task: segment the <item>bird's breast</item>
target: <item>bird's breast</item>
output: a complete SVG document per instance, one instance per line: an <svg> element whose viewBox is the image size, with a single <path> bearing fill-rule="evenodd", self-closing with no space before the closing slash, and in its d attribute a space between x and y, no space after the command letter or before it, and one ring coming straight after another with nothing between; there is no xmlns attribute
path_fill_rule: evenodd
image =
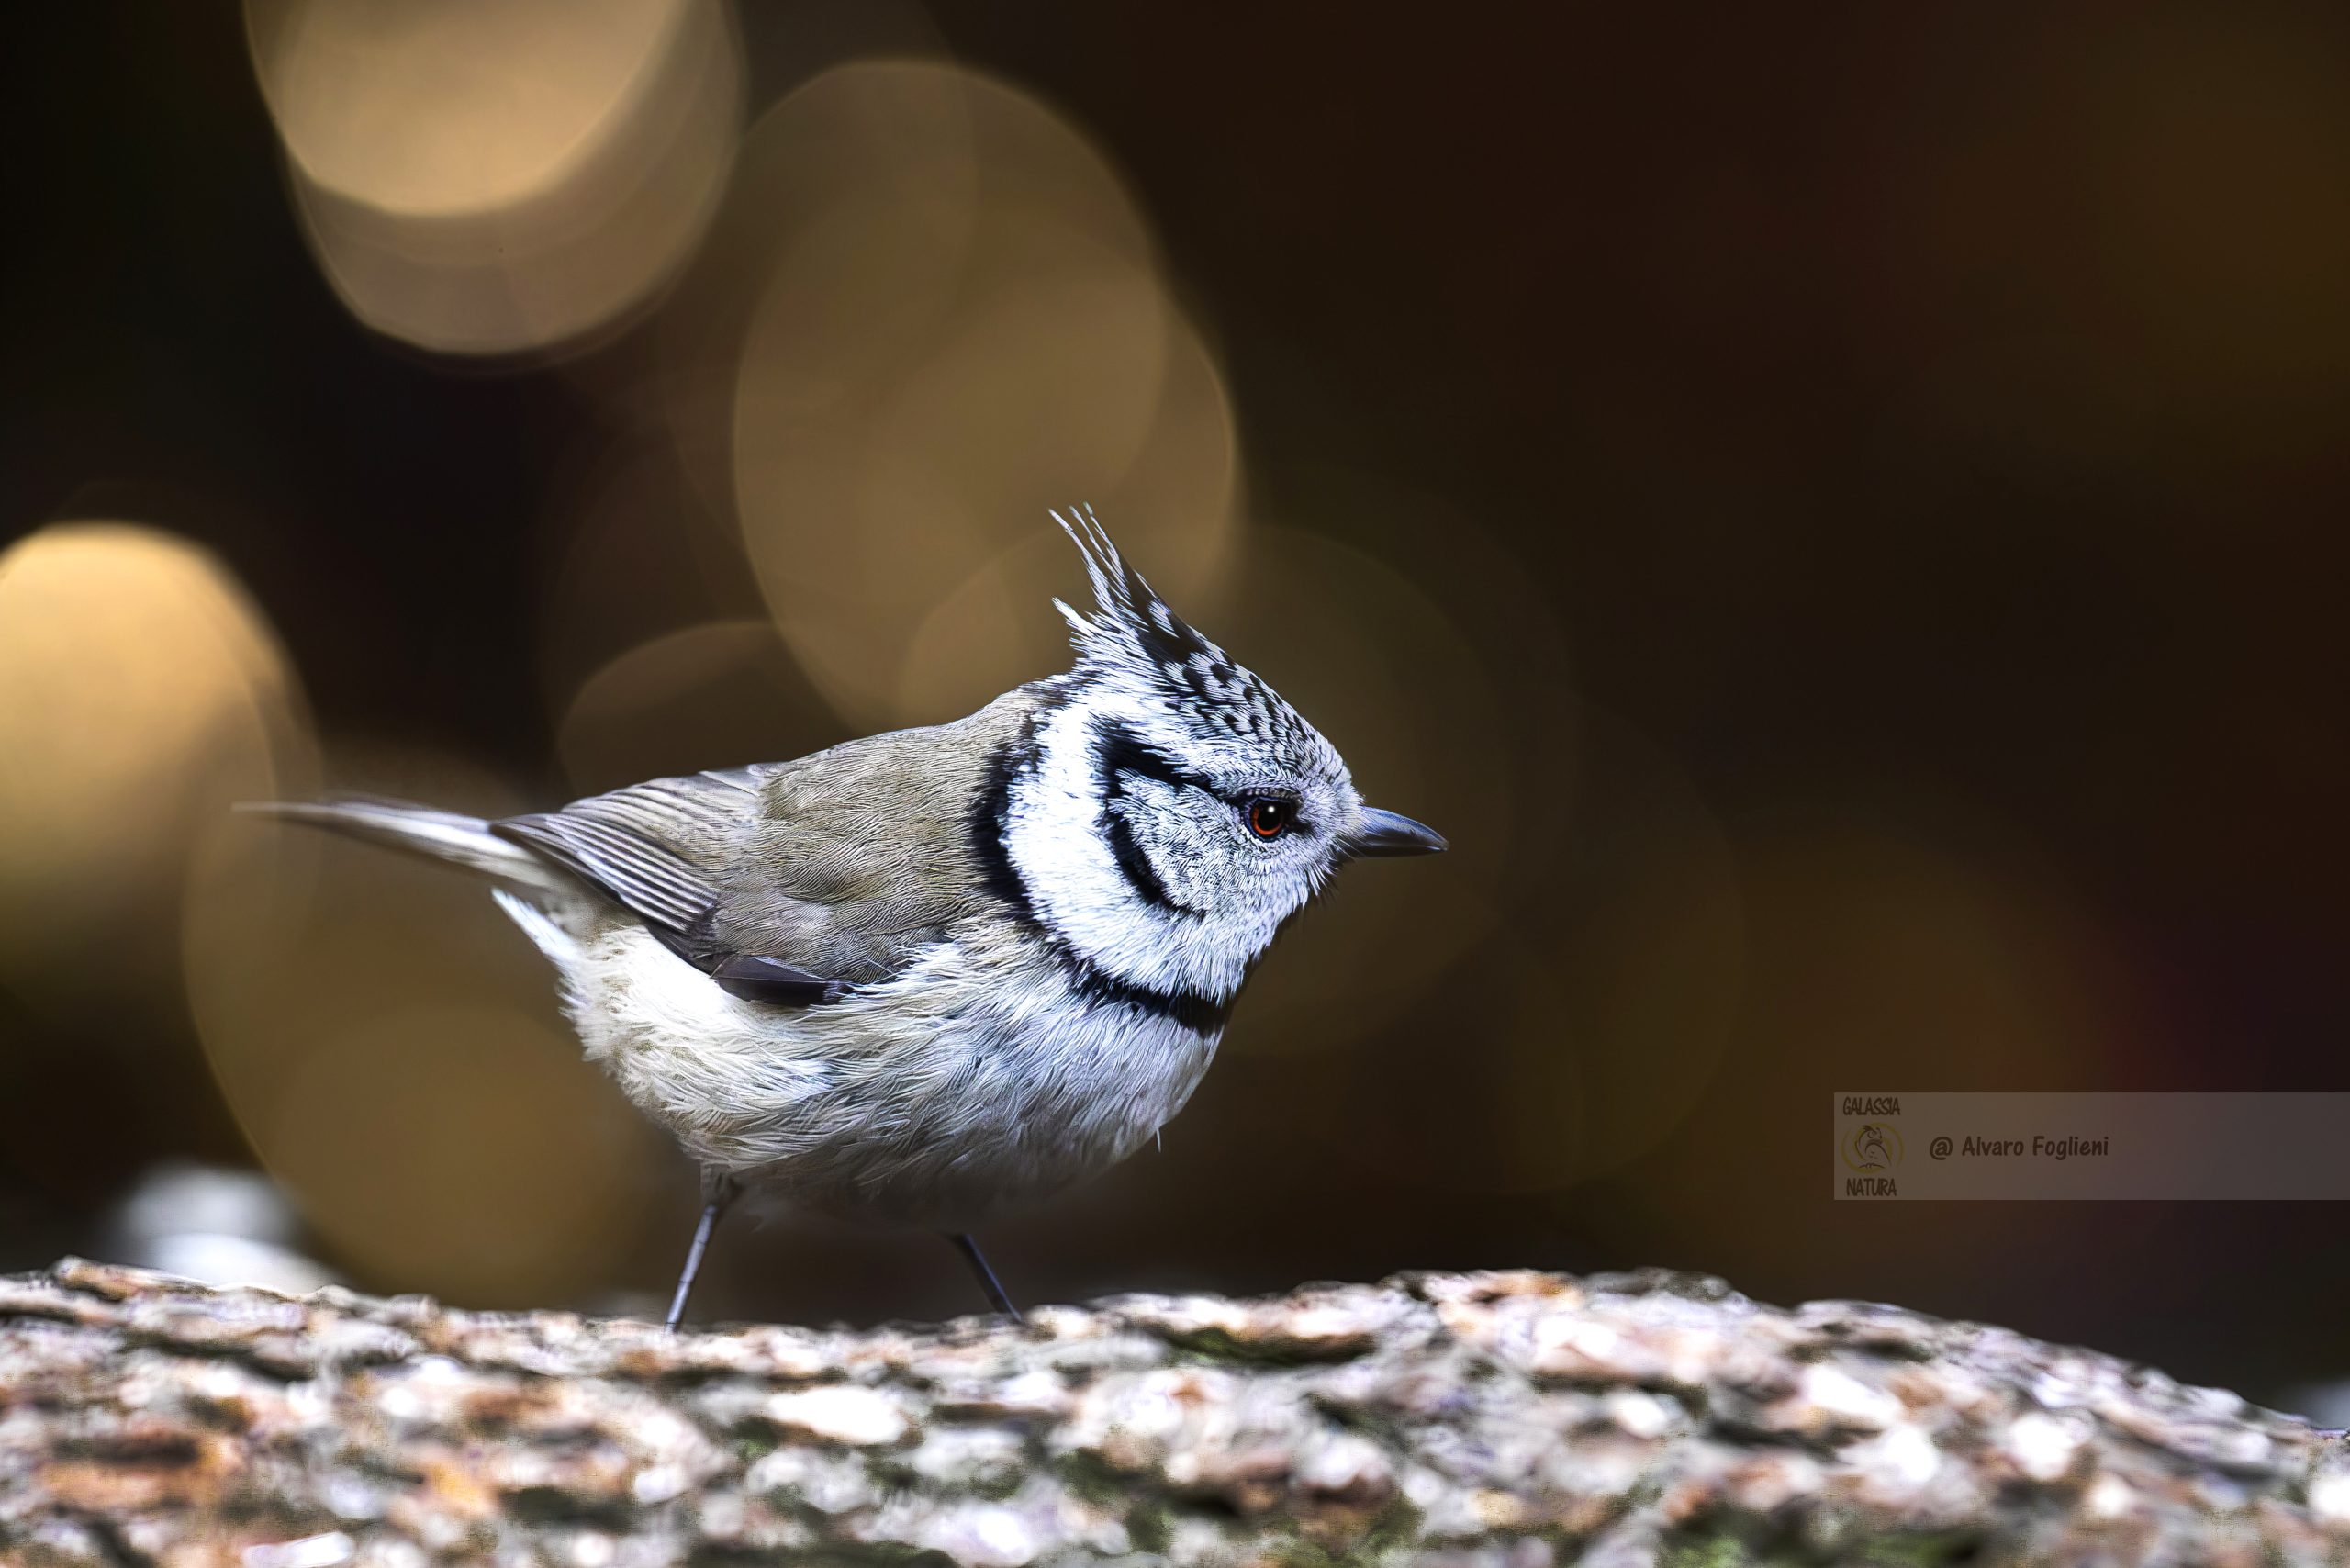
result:
<svg viewBox="0 0 2350 1568"><path fill-rule="evenodd" d="M1092 985L1050 949L1000 924L974 923L923 952L900 974L830 1004L787 1009L730 996L632 923L592 942L572 986L573 1011L590 1050L637 1104L669 1128L699 1161L772 1185L812 1206L854 1217L956 1226L1046 1195L1107 1169L1136 1150L1182 1107L1212 1060L1223 1019L1188 1018Z"/></svg>

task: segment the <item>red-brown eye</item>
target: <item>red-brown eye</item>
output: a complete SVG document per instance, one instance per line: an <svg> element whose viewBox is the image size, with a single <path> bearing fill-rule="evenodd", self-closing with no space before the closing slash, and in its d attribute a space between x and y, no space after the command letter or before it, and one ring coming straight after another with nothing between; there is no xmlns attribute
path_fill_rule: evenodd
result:
<svg viewBox="0 0 2350 1568"><path fill-rule="evenodd" d="M1248 801L1245 810L1246 820L1251 832L1260 839L1270 840L1278 837L1292 825L1293 808L1290 802L1271 798L1259 798Z"/></svg>

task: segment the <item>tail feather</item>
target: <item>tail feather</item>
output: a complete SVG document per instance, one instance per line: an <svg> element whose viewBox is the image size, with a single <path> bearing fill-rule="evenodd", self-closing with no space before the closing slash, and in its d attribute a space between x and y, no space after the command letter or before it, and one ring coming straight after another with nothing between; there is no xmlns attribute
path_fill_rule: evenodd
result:
<svg viewBox="0 0 2350 1568"><path fill-rule="evenodd" d="M529 895L561 894L567 879L530 850L493 834L487 820L394 801L348 798L319 802L250 802L237 809L326 828L361 840L456 865Z"/></svg>

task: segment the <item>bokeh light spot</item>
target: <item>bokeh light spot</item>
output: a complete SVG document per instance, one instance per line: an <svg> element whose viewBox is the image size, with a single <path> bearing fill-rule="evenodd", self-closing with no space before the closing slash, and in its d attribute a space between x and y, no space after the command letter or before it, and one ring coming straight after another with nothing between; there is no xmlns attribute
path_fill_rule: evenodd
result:
<svg viewBox="0 0 2350 1568"><path fill-rule="evenodd" d="M295 200L319 265L352 312L373 329L438 353L506 356L565 345L608 326L652 296L683 262L716 211L743 116L744 68L732 14L719 0L499 0L386 4L380 0L251 0L246 12L255 66L285 147Z"/></svg>
<svg viewBox="0 0 2350 1568"><path fill-rule="evenodd" d="M485 1305L561 1298L610 1281L615 1253L627 1248L646 1184L662 1170L656 1137L599 1075L557 1018L554 972L475 878L426 859L265 819L241 817L224 825L210 848L213 871L191 894L186 925L190 1002L217 1083L255 1152L332 1245L333 1261L367 1283L436 1291ZM335 768L375 793L504 815L523 802L497 781L435 755L386 752Z"/></svg>
<svg viewBox="0 0 2350 1568"><path fill-rule="evenodd" d="M557 747L576 789L594 792L651 778L710 768L798 757L843 738L768 622L739 620L685 628L648 641L607 664L580 687L562 722Z"/></svg>
<svg viewBox="0 0 2350 1568"><path fill-rule="evenodd" d="M599 1145L632 1141L628 1109L583 1061L570 1035L515 1011L421 1006L351 1014L304 1055L279 1087L262 1134L273 1169L338 1253L369 1274L483 1305L526 1304L610 1276L611 1238L628 1236L640 1215L642 1188Z"/></svg>
<svg viewBox="0 0 2350 1568"><path fill-rule="evenodd" d="M948 618L923 651L926 660L946 654L961 679L935 682L915 669L909 651L924 622L1017 543L1043 532L1046 506L1089 501L1170 595L1211 578L1231 535L1232 426L1214 364L1171 302L1141 217L1111 166L1067 120L1035 99L975 73L939 64L889 62L833 70L800 89L764 122L753 139L784 143L764 156L781 168L822 157L823 175L784 185L798 199L742 350L734 416L734 489L746 550L782 633L826 699L860 729L944 719L1035 675L1031 641L991 616ZM824 278L854 278L845 291L811 288Z"/></svg>
<svg viewBox="0 0 2350 1568"><path fill-rule="evenodd" d="M120 523L68 523L40 530L0 556L0 972L17 987L57 991L172 978L176 963L178 903L194 837L239 799L307 783L310 758L299 696L274 638L238 586L207 553L159 530Z"/></svg>

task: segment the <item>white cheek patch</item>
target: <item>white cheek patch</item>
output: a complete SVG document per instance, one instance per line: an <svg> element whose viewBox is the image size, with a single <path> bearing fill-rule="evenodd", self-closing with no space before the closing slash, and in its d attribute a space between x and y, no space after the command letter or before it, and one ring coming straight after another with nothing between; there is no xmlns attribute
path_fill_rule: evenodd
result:
<svg viewBox="0 0 2350 1568"><path fill-rule="evenodd" d="M1237 991L1255 958L1270 940L1281 916L1252 916L1244 906L1223 907L1194 895L1184 902L1206 906L1199 916L1152 906L1138 896L1104 836L1093 743L1094 724L1104 718L1147 726L1153 716L1144 703L1105 692L1061 709L1038 731L1038 761L1013 786L1006 825L1006 849L1039 918L1079 954L1121 980L1157 991L1193 992L1224 1001Z"/></svg>
<svg viewBox="0 0 2350 1568"><path fill-rule="evenodd" d="M1157 778L1127 775L1121 797L1110 809L1124 820L1125 834L1156 877L1168 901L1192 915L1208 917L1224 930L1240 932L1248 929L1244 908L1258 902L1264 876L1270 870L1263 846L1239 842L1238 812L1221 801L1205 801L1197 791ZM1171 920L1178 930L1196 925L1198 921ZM1153 913L1167 913L1152 903Z"/></svg>

